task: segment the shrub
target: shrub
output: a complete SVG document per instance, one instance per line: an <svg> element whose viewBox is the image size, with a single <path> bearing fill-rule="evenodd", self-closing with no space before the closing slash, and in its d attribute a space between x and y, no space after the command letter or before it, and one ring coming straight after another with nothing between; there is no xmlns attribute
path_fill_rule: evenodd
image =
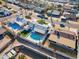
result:
<svg viewBox="0 0 79 59"><path fill-rule="evenodd" d="M36 21L40 24L48 24L44 21L46 20L38 20Z"/></svg>
<svg viewBox="0 0 79 59"><path fill-rule="evenodd" d="M25 56L26 55L21 54L23 55L19 55L18 59L26 59Z"/></svg>
<svg viewBox="0 0 79 59"><path fill-rule="evenodd" d="M31 19L31 17L29 16L24 16L26 17L24 18Z"/></svg>

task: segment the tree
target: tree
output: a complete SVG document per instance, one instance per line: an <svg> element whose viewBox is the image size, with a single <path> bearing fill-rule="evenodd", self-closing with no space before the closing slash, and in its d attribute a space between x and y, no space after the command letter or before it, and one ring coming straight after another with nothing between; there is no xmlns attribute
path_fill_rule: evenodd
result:
<svg viewBox="0 0 79 59"><path fill-rule="evenodd" d="M47 10L51 10L55 9L55 5L52 3L49 4L49 2L46 7Z"/></svg>
<svg viewBox="0 0 79 59"><path fill-rule="evenodd" d="M52 14L53 11L54 10L56 9L56 5L55 5L52 3L47 3L46 7L44 8L46 8L45 13L46 15L49 10L50 10ZM51 26L52 24L54 28L53 20L52 19L52 15L47 17L50 17L51 22Z"/></svg>
<svg viewBox="0 0 79 59"><path fill-rule="evenodd" d="M1 0L0 3L1 4L2 4Z"/></svg>
<svg viewBox="0 0 79 59"><path fill-rule="evenodd" d="M51 10L52 8L51 13L52 13L54 9L55 11L56 7L52 2L52 6ZM51 24L54 28L54 26L52 18L52 14L50 18L51 18L50 21L51 19Z"/></svg>

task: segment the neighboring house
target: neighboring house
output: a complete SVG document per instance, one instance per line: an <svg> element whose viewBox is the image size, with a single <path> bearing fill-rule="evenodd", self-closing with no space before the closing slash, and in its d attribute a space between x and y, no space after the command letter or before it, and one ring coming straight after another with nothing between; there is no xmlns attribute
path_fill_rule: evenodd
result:
<svg viewBox="0 0 79 59"><path fill-rule="evenodd" d="M61 13L58 11L54 10L52 13L52 15L60 16Z"/></svg>
<svg viewBox="0 0 79 59"><path fill-rule="evenodd" d="M69 49L74 51L76 48L77 50L76 45L76 39L77 39L76 35L72 32L68 31L70 32L66 31L68 32L60 31L55 31L54 33L50 34L49 38L48 38L50 42L51 42L63 47L63 46L68 48L65 49ZM58 36L57 32L61 33L60 34L60 38L58 38Z"/></svg>
<svg viewBox="0 0 79 59"><path fill-rule="evenodd" d="M23 18L19 16L17 16L15 22L21 26L24 26L22 25L27 24L27 21Z"/></svg>
<svg viewBox="0 0 79 59"><path fill-rule="evenodd" d="M54 12L48 11L47 14L48 12L48 16L50 16L59 17L61 14L61 12L56 10L52 11Z"/></svg>
<svg viewBox="0 0 79 59"><path fill-rule="evenodd" d="M35 7L35 6L31 4L27 4L27 9L33 10Z"/></svg>
<svg viewBox="0 0 79 59"><path fill-rule="evenodd" d="M55 2L66 3L70 2L68 1L70 0L49 0L47 1Z"/></svg>
<svg viewBox="0 0 79 59"><path fill-rule="evenodd" d="M44 34L47 32L48 29L49 28L41 25L37 25L37 23L34 28L34 32L35 31L39 33Z"/></svg>
<svg viewBox="0 0 79 59"><path fill-rule="evenodd" d="M71 16L72 15L68 12L63 12L63 16L67 17L65 18L70 18Z"/></svg>
<svg viewBox="0 0 79 59"><path fill-rule="evenodd" d="M44 13L45 9L40 7L35 7L34 10L35 12L40 13Z"/></svg>

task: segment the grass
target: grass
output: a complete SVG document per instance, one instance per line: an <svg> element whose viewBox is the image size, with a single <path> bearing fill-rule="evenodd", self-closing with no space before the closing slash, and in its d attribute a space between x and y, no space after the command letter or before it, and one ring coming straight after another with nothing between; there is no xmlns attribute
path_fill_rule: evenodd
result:
<svg viewBox="0 0 79 59"><path fill-rule="evenodd" d="M57 21L57 22L61 20L58 18L54 18L51 20L56 21Z"/></svg>
<svg viewBox="0 0 79 59"><path fill-rule="evenodd" d="M22 37L27 37L29 33L25 30L24 30L19 33Z"/></svg>
<svg viewBox="0 0 79 59"><path fill-rule="evenodd" d="M36 21L40 24L44 24L46 25L49 24L45 22L45 20L40 19Z"/></svg>

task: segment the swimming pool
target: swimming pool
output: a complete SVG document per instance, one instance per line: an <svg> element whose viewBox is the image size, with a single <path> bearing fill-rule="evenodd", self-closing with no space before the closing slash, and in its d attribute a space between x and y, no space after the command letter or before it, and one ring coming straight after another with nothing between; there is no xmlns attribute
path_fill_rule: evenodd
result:
<svg viewBox="0 0 79 59"><path fill-rule="evenodd" d="M8 26L11 27L13 28L11 29L16 29L21 30L23 28L21 26L16 23L8 23Z"/></svg>
<svg viewBox="0 0 79 59"><path fill-rule="evenodd" d="M41 34L36 32L32 32L30 36L33 40L42 40L44 36L44 35Z"/></svg>
<svg viewBox="0 0 79 59"><path fill-rule="evenodd" d="M0 17L6 17L11 15L12 13L11 12L6 10L2 8L0 10Z"/></svg>

